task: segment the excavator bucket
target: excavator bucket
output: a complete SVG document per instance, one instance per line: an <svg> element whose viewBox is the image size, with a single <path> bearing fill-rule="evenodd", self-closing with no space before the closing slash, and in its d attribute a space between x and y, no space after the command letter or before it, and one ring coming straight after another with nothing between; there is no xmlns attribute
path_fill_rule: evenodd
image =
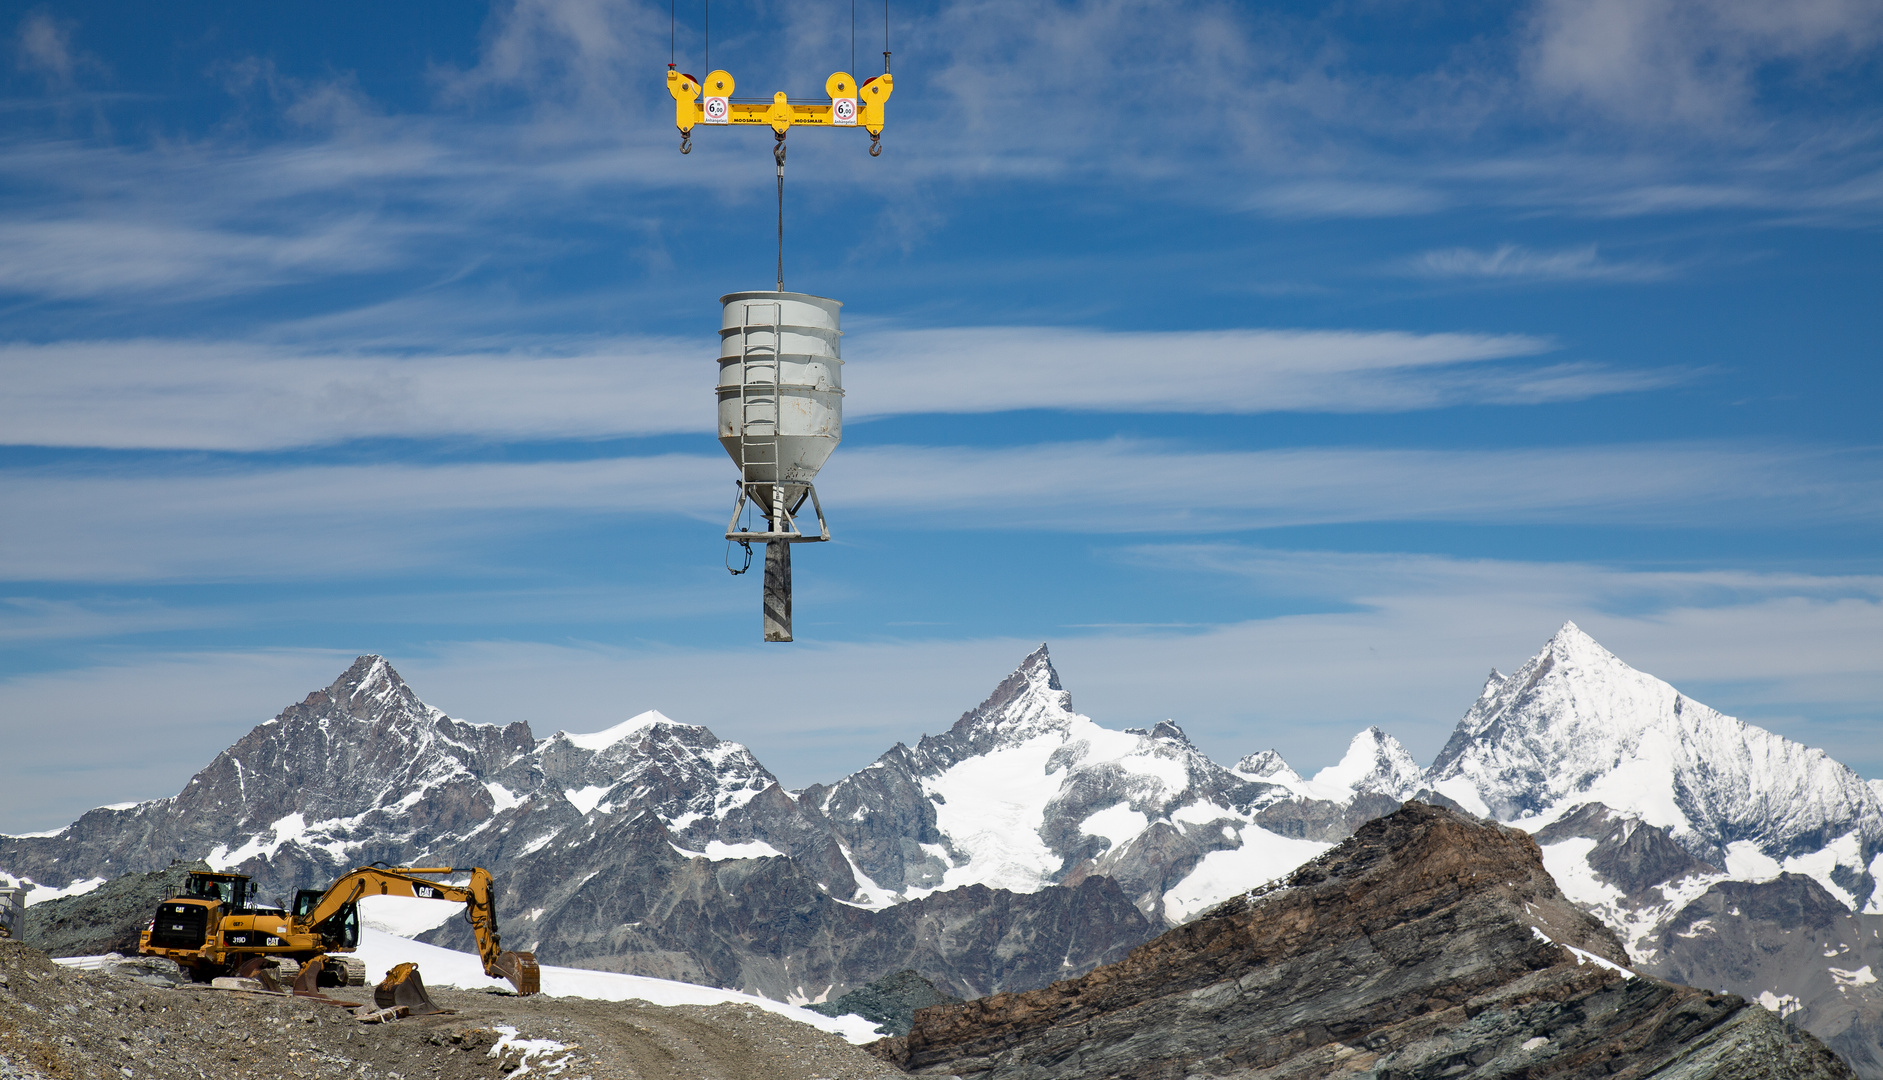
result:
<svg viewBox="0 0 1883 1080"><path fill-rule="evenodd" d="M540 992L540 971L538 963L533 953L505 951L498 954L492 965L496 972L511 982L520 996L534 995Z"/></svg>
<svg viewBox="0 0 1883 1080"><path fill-rule="evenodd" d="M314 995L319 993L318 988L319 978L327 958L323 956L316 956L302 964L292 984L292 992L302 995Z"/></svg>
<svg viewBox="0 0 1883 1080"><path fill-rule="evenodd" d="M374 1002L379 1009L387 1009L404 1006L412 1016L440 1013L444 1011L431 1000L420 976L417 964L408 962L394 966L374 990Z"/></svg>
<svg viewBox="0 0 1883 1080"><path fill-rule="evenodd" d="M269 957L259 956L250 959L236 969L236 977L253 978L259 981L265 990L272 992L281 992L282 988L276 977L278 962Z"/></svg>

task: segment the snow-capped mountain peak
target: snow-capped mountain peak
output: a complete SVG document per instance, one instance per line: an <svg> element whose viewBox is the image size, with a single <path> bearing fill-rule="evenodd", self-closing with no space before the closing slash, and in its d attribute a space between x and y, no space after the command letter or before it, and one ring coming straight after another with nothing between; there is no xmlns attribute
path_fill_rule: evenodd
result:
<svg viewBox="0 0 1883 1080"><path fill-rule="evenodd" d="M1250 779L1281 784L1293 784L1302 782L1303 778L1291 768L1276 750L1269 749L1243 757L1234 767L1233 772Z"/></svg>
<svg viewBox="0 0 1883 1080"><path fill-rule="evenodd" d="M573 746L595 752L603 751L632 736L657 724L670 724L674 722L657 710L648 710L620 723L598 732L587 733L556 732Z"/></svg>
<svg viewBox="0 0 1883 1080"><path fill-rule="evenodd" d="M1341 761L1317 772L1312 779L1313 784L1326 790L1325 797L1347 800L1357 793L1373 792L1404 801L1423 787L1424 773L1400 742L1378 727L1372 726L1355 735Z"/></svg>
<svg viewBox="0 0 1883 1080"><path fill-rule="evenodd" d="M1070 694L1063 687L1051 662L1047 645L1042 643L975 708L963 714L949 733L980 747L993 743L1019 743L1050 731L1063 731L1080 717L1072 711Z"/></svg>
<svg viewBox="0 0 1883 1080"><path fill-rule="evenodd" d="M335 707L356 719L375 721L400 712L429 718L442 717L443 713L424 704L384 658L374 654L358 656L351 666L323 690L309 694L304 704L314 706L332 703Z"/></svg>
<svg viewBox="0 0 1883 1080"><path fill-rule="evenodd" d="M1883 848L1883 813L1870 786L1827 755L1716 711L1685 696L1664 681L1630 667L1571 623L1566 623L1535 656L1473 704L1427 774L1431 788L1477 812L1538 829L1573 806L1597 801L1665 830L1697 857L1739 877L1791 870L1810 874L1854 907L1878 904L1870 863Z"/></svg>

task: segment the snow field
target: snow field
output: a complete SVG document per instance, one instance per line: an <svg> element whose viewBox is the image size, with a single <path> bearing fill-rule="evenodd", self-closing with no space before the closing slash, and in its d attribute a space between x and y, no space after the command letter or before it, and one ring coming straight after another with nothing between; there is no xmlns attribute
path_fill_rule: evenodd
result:
<svg viewBox="0 0 1883 1080"><path fill-rule="evenodd" d="M1183 921L1236 894L1247 891L1284 875L1335 845L1283 837L1254 825L1246 825L1239 830L1240 848L1209 852L1184 879L1164 894L1166 918Z"/></svg>
<svg viewBox="0 0 1883 1080"><path fill-rule="evenodd" d="M857 1046L878 1040L875 1023L853 1015L833 1019L803 1008L735 991L634 975L545 965L541 967L542 992L546 995L608 1001L642 1000L658 1005L706 1005L733 1003L757 1006L775 1014L839 1035ZM377 984L393 966L406 962L417 963L426 986L478 990L511 990L509 982L485 976L478 956L414 941L371 927L364 927L356 957L366 962L368 985Z"/></svg>

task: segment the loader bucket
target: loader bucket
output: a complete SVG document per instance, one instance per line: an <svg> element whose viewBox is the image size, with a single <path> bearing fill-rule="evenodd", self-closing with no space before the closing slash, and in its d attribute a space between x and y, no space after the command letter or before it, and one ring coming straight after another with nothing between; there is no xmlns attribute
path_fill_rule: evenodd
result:
<svg viewBox="0 0 1883 1080"><path fill-rule="evenodd" d="M431 1000L420 976L417 964L408 962L394 966L374 990L374 1002L379 1009L387 1009L404 1006L412 1016L440 1013L444 1011Z"/></svg>
<svg viewBox="0 0 1883 1080"><path fill-rule="evenodd" d="M540 969L533 952L500 952L492 965L495 973L509 980L521 997L540 993Z"/></svg>

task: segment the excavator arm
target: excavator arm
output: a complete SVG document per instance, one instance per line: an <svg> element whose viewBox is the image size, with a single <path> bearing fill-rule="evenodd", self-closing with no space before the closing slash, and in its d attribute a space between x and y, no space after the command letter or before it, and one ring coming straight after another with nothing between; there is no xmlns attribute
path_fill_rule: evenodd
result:
<svg viewBox="0 0 1883 1080"><path fill-rule="evenodd" d="M419 875L443 875L465 872L460 868L398 868L364 867L348 873L333 883L305 914L295 920L309 930L368 895L406 896L465 904L486 975L508 979L521 995L535 994L540 990L539 967L532 953L503 951L495 913L491 876L483 867L469 868L469 885L449 885Z"/></svg>

